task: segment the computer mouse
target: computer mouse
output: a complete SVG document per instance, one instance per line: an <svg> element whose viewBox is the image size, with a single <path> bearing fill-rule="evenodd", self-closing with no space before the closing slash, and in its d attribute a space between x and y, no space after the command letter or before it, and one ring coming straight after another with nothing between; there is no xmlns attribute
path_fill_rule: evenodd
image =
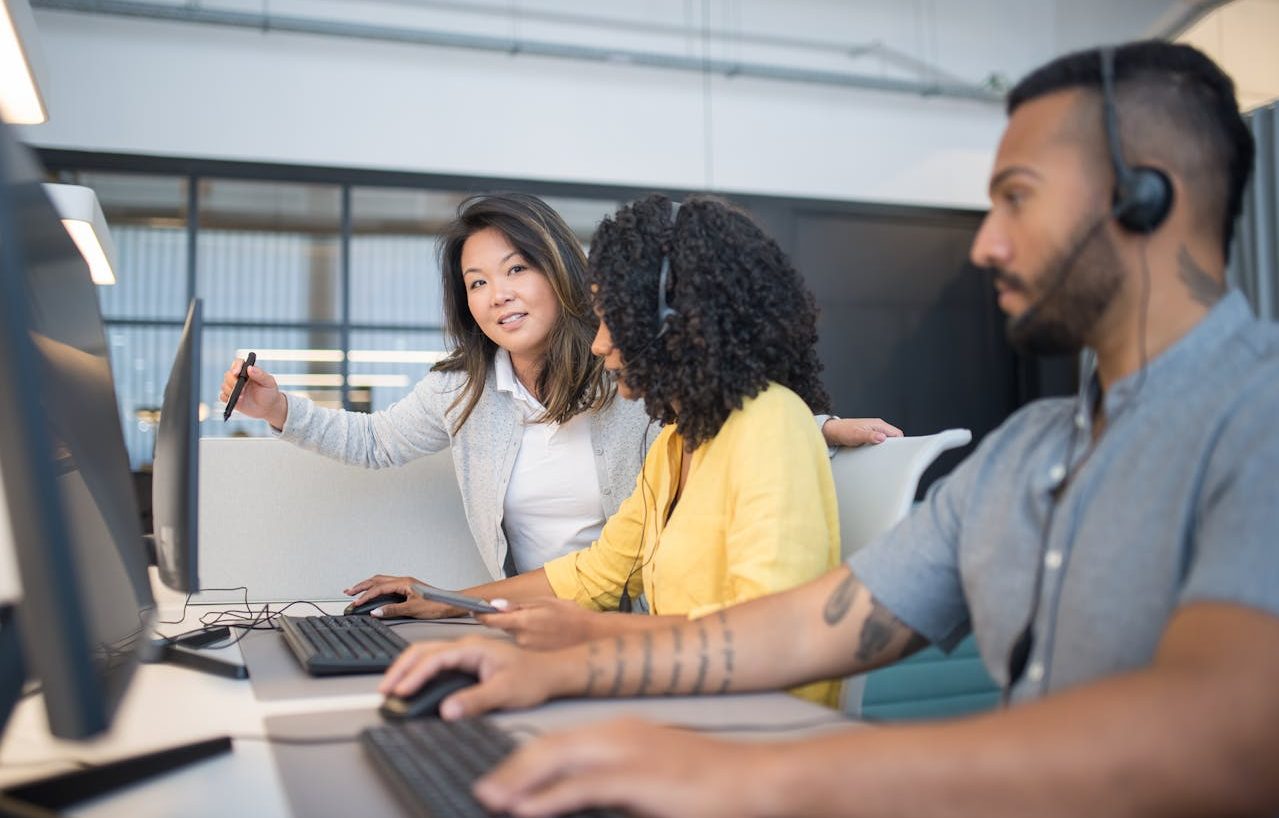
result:
<svg viewBox="0 0 1279 818"><path fill-rule="evenodd" d="M398 593L388 593L373 597L360 604L353 602L344 609L344 615L369 615L372 611L385 605L403 603L406 599L405 595Z"/></svg>
<svg viewBox="0 0 1279 818"><path fill-rule="evenodd" d="M469 672L457 670L443 670L425 682L416 693L406 697L387 695L379 711L384 718L394 720L402 720L426 717L438 717L440 704L446 697L459 690L477 684L479 680L477 676Z"/></svg>

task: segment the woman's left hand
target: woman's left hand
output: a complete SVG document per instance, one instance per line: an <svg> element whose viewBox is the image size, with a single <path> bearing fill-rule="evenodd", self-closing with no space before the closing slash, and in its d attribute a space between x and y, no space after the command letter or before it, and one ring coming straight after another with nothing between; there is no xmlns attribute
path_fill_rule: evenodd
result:
<svg viewBox="0 0 1279 818"><path fill-rule="evenodd" d="M831 418L822 425L822 434L828 446L856 447L881 443L888 437L903 437L902 430L878 418Z"/></svg>
<svg viewBox="0 0 1279 818"><path fill-rule="evenodd" d="M605 615L582 608L574 602L555 598L540 598L517 603L508 603L503 613L475 615L486 626L500 629L512 635L519 646L539 650L556 649L584 642L597 637L596 628Z"/></svg>

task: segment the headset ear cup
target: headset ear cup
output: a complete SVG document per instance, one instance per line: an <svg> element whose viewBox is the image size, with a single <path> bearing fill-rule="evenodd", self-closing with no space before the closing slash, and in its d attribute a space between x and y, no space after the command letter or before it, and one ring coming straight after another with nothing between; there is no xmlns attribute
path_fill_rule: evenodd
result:
<svg viewBox="0 0 1279 818"><path fill-rule="evenodd" d="M1144 234L1151 233L1163 223L1171 209L1173 196L1173 188L1166 174L1159 170L1149 167L1136 167L1129 169L1123 182L1116 190L1114 215L1118 223L1127 231Z"/></svg>

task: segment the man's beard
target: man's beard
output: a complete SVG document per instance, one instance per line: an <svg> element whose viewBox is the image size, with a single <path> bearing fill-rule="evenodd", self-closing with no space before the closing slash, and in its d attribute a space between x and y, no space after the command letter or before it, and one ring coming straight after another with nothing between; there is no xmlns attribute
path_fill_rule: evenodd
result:
<svg viewBox="0 0 1279 818"><path fill-rule="evenodd" d="M1078 353L1122 284L1121 263L1111 238L1100 228L1111 218L1107 215L1078 229L1066 247L1051 258L1038 278L1041 285L1029 307L1021 315L1008 318L1006 332L1009 342L1024 355L1055 356ZM1031 296L1034 290L1021 276L996 268L995 277L1006 288Z"/></svg>

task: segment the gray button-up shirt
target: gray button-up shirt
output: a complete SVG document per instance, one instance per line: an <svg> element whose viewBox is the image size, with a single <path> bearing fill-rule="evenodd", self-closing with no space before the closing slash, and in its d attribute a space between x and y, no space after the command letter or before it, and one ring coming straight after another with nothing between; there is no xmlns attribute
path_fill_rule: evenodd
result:
<svg viewBox="0 0 1279 818"><path fill-rule="evenodd" d="M996 430L898 526L849 559L853 571L900 620L945 648L973 630L985 665L995 680L1006 685L1010 652L1034 612L1033 650L1012 698L1025 699L1148 664L1172 614L1182 605L1203 600L1239 603L1279 616L1279 326L1254 319L1242 295L1233 291L1191 331L1146 366L1101 396L1095 378L1087 377L1078 398L1039 400L1018 411ZM1108 427L1093 446L1090 410L1101 399Z"/></svg>

